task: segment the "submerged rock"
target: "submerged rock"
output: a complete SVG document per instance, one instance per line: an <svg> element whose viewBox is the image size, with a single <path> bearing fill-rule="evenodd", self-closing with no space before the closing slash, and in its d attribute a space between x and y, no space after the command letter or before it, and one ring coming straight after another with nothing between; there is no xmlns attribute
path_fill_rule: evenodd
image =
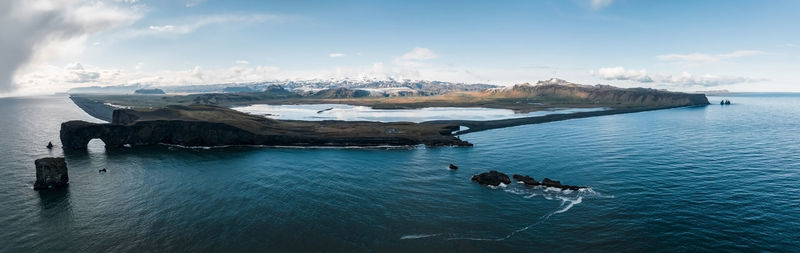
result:
<svg viewBox="0 0 800 253"><path fill-rule="evenodd" d="M471 180L483 185L488 185L497 186L502 183L506 184L510 184L511 182L510 178L507 175L494 170L476 175L474 175Z"/></svg>
<svg viewBox="0 0 800 253"><path fill-rule="evenodd" d="M540 185L542 185L547 187L551 187L558 188L562 190L568 190L566 189L573 190L578 190L586 187L581 186L563 185L562 185L560 181L558 181L552 180L548 178L544 178Z"/></svg>
<svg viewBox="0 0 800 253"><path fill-rule="evenodd" d="M558 181L552 180L548 178L544 178L541 183L542 185L550 187L555 187L560 188L564 186Z"/></svg>
<svg viewBox="0 0 800 253"><path fill-rule="evenodd" d="M449 169L453 170L457 170L458 168L459 167L453 164L450 164L449 167Z"/></svg>
<svg viewBox="0 0 800 253"><path fill-rule="evenodd" d="M536 186L541 184L533 178L529 176L526 175L524 176L518 174L514 174L513 176L514 180L522 182L526 185L531 185Z"/></svg>
<svg viewBox="0 0 800 253"><path fill-rule="evenodd" d="M34 185L34 190L49 189L67 186L69 181L68 172L65 160L63 157L49 157L35 160L36 172L36 181Z"/></svg>

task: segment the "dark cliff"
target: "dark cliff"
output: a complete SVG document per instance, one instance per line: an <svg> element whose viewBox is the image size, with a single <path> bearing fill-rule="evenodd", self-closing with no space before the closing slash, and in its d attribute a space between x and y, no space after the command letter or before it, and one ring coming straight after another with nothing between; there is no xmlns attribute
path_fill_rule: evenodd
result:
<svg viewBox="0 0 800 253"><path fill-rule="evenodd" d="M242 113L230 109L211 106L193 105L195 106L173 106L145 111L122 109L114 111L112 124L98 124L81 121L62 122L60 135L64 148L84 149L91 139L99 138L108 146L170 144L188 146L263 145L277 146L399 146L424 144L430 146L472 146L468 143L452 136L451 132L458 130L458 125L448 124L426 124L402 122L392 123L367 122L323 121L318 122L306 121L287 121L275 120Z"/></svg>
<svg viewBox="0 0 800 253"><path fill-rule="evenodd" d="M539 81L536 85L524 84L519 84L507 89L497 89L484 92L489 96L508 98L536 98L551 102L578 104L582 103L591 104L655 107L668 107L702 105L708 105L709 101L704 94L692 94L644 88L622 88L606 85L582 85L571 83L558 79L553 79L545 81Z"/></svg>

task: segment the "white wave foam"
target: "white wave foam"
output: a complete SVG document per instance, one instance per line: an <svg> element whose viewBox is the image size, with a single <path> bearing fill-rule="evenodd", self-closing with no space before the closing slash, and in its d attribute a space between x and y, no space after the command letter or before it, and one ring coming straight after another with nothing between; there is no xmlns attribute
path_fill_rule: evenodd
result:
<svg viewBox="0 0 800 253"><path fill-rule="evenodd" d="M400 238L400 240L418 239L432 237L442 235L439 233L435 234L419 234L405 235Z"/></svg>
<svg viewBox="0 0 800 253"><path fill-rule="evenodd" d="M446 240L461 240L484 241L502 241L510 238L517 234L547 221L551 216L564 213L568 211L576 205L581 204L584 196L607 198L608 197L613 198L613 196L601 194L596 192L590 188L583 188L576 191L563 191L559 188L545 187L539 192L522 191L518 189L507 189L505 192L521 195L521 191L524 194L531 193L523 197L526 199L541 195L545 200L559 200L561 203L557 209L539 217L536 221L531 224L518 229L503 237L495 238L467 237L454 237L446 238Z"/></svg>
<svg viewBox="0 0 800 253"><path fill-rule="evenodd" d="M577 199L572 201L568 201L569 203L567 206L560 210L554 212L553 214L558 214L563 213L567 211L575 205L578 204L582 203L582 197L578 197Z"/></svg>
<svg viewBox="0 0 800 253"><path fill-rule="evenodd" d="M527 194L527 192L523 190L515 188L509 188L504 190L504 191L507 192L517 195L520 195Z"/></svg>
<svg viewBox="0 0 800 253"><path fill-rule="evenodd" d="M509 186L503 183L500 183L498 186L486 185L490 188L494 189L503 188L507 188L505 187Z"/></svg>

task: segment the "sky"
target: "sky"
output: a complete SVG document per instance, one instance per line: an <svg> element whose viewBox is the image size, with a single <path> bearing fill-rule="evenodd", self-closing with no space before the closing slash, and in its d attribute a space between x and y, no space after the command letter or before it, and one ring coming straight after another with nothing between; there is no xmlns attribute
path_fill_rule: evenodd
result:
<svg viewBox="0 0 800 253"><path fill-rule="evenodd" d="M0 96L60 93L74 87L142 84L158 86L283 80L340 79L406 79L511 85L556 77L581 84L608 84L623 87L644 87L682 91L715 90L800 92L800 1L693 1L593 0L487 1L334 1L108 0L1 0L0 8Z"/></svg>

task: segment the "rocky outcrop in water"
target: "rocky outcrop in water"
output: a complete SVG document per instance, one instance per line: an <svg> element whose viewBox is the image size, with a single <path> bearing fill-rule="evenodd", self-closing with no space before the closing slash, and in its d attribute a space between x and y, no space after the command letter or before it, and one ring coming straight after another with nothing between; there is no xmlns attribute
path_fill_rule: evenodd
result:
<svg viewBox="0 0 800 253"><path fill-rule="evenodd" d="M69 181L67 166L64 157L49 157L35 160L36 176L36 180L34 184L34 190L50 189L67 186Z"/></svg>
<svg viewBox="0 0 800 253"><path fill-rule="evenodd" d="M578 190L585 187L580 186L562 185L560 181L552 180L548 178L544 178L541 183L537 181L533 178L529 176L525 175L514 174L513 177L516 181L522 182L526 185L533 186L541 186L558 188L564 190Z"/></svg>
<svg viewBox="0 0 800 253"><path fill-rule="evenodd" d="M449 164L448 168L451 170L457 170L459 167L453 164Z"/></svg>
<svg viewBox="0 0 800 253"><path fill-rule="evenodd" d="M111 124L99 124L82 121L71 121L62 123L60 134L63 147L70 149L85 149L91 139L99 138L109 147L164 144L188 146L266 145L271 146L407 146L423 144L429 146L473 146L449 134L458 129L458 125L442 124L426 124L403 122L392 123L335 121L299 121L277 120L251 115L233 110L214 106L195 105L193 106L172 106L145 111L122 109L114 111Z"/></svg>
<svg viewBox="0 0 800 253"><path fill-rule="evenodd" d="M533 178L529 176L524 176L517 174L515 174L512 176L514 180L522 182L526 185L536 186L541 184Z"/></svg>
<svg viewBox="0 0 800 253"><path fill-rule="evenodd" d="M500 185L502 183L507 185L511 183L511 179L507 175L494 170L490 170L492 171L482 173L477 175L474 175L471 180L483 185L487 185L496 186Z"/></svg>

